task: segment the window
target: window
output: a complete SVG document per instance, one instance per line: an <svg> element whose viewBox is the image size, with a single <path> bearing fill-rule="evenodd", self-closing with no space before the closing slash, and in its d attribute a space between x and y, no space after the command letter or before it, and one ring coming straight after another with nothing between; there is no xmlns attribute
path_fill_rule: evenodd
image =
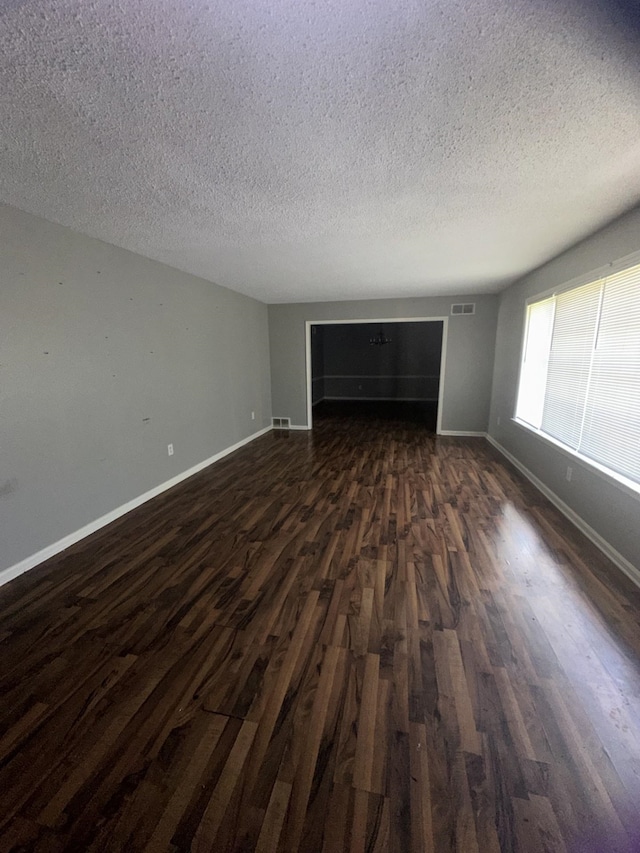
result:
<svg viewBox="0 0 640 853"><path fill-rule="evenodd" d="M517 419L602 467L640 485L640 264L593 282L532 302L527 309L525 338L516 413Z"/></svg>

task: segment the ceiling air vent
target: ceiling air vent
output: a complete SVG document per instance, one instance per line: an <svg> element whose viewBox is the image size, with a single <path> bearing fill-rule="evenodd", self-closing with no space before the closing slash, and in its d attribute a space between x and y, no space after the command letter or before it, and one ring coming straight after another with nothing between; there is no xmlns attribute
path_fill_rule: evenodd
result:
<svg viewBox="0 0 640 853"><path fill-rule="evenodd" d="M451 315L470 315L475 314L475 303L460 303L456 304L451 304Z"/></svg>

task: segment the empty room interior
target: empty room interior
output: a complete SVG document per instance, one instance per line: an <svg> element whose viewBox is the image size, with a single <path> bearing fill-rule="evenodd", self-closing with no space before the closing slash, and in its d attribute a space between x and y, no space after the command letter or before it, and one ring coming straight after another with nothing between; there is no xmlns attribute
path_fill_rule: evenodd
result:
<svg viewBox="0 0 640 853"><path fill-rule="evenodd" d="M640 7L635 0L324 0L151 0L147 2L10 0L0 10L0 851L203 851L431 853L635 853L640 849Z"/></svg>

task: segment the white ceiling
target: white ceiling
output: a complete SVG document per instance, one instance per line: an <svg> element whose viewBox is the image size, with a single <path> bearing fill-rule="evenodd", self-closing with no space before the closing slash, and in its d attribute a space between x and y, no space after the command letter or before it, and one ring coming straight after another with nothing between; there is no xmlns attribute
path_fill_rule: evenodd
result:
<svg viewBox="0 0 640 853"><path fill-rule="evenodd" d="M268 302L494 292L640 201L640 28L636 0L143 0L0 0L0 200Z"/></svg>

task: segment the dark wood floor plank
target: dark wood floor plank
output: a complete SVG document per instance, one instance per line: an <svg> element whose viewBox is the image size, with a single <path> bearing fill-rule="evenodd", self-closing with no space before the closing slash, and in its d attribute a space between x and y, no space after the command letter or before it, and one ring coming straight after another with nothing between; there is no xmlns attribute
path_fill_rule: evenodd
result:
<svg viewBox="0 0 640 853"><path fill-rule="evenodd" d="M637 804L640 800L640 592L482 439L437 438L418 421L372 417L344 418L337 411L317 420L312 434L275 432L259 439L0 589L0 851L206 851L429 853L568 853L583 846L632 853L638 838Z"/></svg>

